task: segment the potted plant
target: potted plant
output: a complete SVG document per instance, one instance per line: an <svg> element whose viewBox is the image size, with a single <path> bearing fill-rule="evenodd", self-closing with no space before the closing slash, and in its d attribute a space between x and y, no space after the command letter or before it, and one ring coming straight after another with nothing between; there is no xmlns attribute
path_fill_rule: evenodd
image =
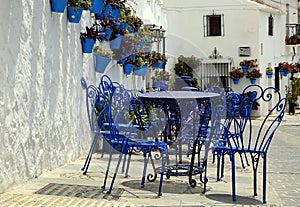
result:
<svg viewBox="0 0 300 207"><path fill-rule="evenodd" d="M64 13L65 8L68 0L51 0L51 9L53 12Z"/></svg>
<svg viewBox="0 0 300 207"><path fill-rule="evenodd" d="M300 42L300 35L295 34L293 35L289 36L291 37L286 36L285 41L286 45L292 45L299 44Z"/></svg>
<svg viewBox="0 0 300 207"><path fill-rule="evenodd" d="M152 83L152 88L155 89L164 90L164 91L168 90L168 82L170 78L170 73L165 70L156 70L155 69L154 74L151 78L153 82Z"/></svg>
<svg viewBox="0 0 300 207"><path fill-rule="evenodd" d="M270 66L269 65L266 69L266 74L269 79L272 78L273 72L273 68Z"/></svg>
<svg viewBox="0 0 300 207"><path fill-rule="evenodd" d="M290 64L287 62L280 62L279 65L278 64L280 74L284 76L288 76L286 75L291 72L291 64Z"/></svg>
<svg viewBox="0 0 300 207"><path fill-rule="evenodd" d="M291 72L292 74L300 72L299 71L300 64L298 63L293 63L295 64L291 64Z"/></svg>
<svg viewBox="0 0 300 207"><path fill-rule="evenodd" d="M300 88L300 79L294 78L293 78L289 84L288 86L285 86L286 98L288 102L289 106L289 114L295 114L295 107L299 104L297 103L298 99L298 95Z"/></svg>
<svg viewBox="0 0 300 207"><path fill-rule="evenodd" d="M244 73L242 72L241 68L236 68L238 69L233 68L233 70L229 72L230 79L231 77L232 79L234 83L234 84L238 84L240 78L244 77Z"/></svg>
<svg viewBox="0 0 300 207"><path fill-rule="evenodd" d="M256 83L256 79L259 78L263 77L262 76L262 74L261 74L259 69L254 68L254 69L246 74L246 78L249 78L251 83L251 84L255 84Z"/></svg>
<svg viewBox="0 0 300 207"><path fill-rule="evenodd" d="M113 51L109 48L101 46L95 46L93 50L93 52L95 56L96 61L95 68L96 72L103 73L105 69L111 60L114 55Z"/></svg>
<svg viewBox="0 0 300 207"><path fill-rule="evenodd" d="M257 60L257 59L248 60L246 59L242 61L238 64L242 67L244 73L247 73L249 68L254 68L258 67Z"/></svg>
<svg viewBox="0 0 300 207"><path fill-rule="evenodd" d="M174 72L176 76L175 78L174 87L175 90L180 90L184 87L188 86L189 87L197 87L198 83L197 79L193 77L193 69L197 68L200 64L200 59L199 59L194 56L186 57L182 55L181 54L178 58L178 62L175 64L174 68Z"/></svg>
<svg viewBox="0 0 300 207"><path fill-rule="evenodd" d="M165 65L167 61L167 57L165 55L155 51L152 51L151 53L151 57L152 65L154 69L163 68L165 68Z"/></svg>
<svg viewBox="0 0 300 207"><path fill-rule="evenodd" d="M147 72L147 70L150 65L150 54L144 52L140 52L136 54L136 57L134 63L135 67L134 71L134 75L145 76Z"/></svg>
<svg viewBox="0 0 300 207"><path fill-rule="evenodd" d="M97 27L93 26L91 27L86 27L86 31L85 32L81 32L80 37L82 45L82 49L83 53L92 53L95 42L99 37L99 33L97 29Z"/></svg>
<svg viewBox="0 0 300 207"><path fill-rule="evenodd" d="M79 23L83 10L88 10L90 9L92 5L91 0L68 0L67 5L67 9L69 22L75 23Z"/></svg>
<svg viewBox="0 0 300 207"><path fill-rule="evenodd" d="M105 4L105 0L91 0L92 3L91 12L97 14L101 14L102 12L102 10Z"/></svg>

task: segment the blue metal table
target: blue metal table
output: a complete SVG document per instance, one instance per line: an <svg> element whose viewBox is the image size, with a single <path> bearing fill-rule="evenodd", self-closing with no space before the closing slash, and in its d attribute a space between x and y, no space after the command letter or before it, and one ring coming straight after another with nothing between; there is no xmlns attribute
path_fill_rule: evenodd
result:
<svg viewBox="0 0 300 207"><path fill-rule="evenodd" d="M220 94L208 92L192 91L159 91L155 92L151 92L142 94L138 97L142 101L146 108L151 107L155 108L159 108L163 110L167 118L166 126L163 131L163 141L167 143L171 146L175 142L180 131L181 127L182 118L192 111L196 109L199 113L199 119L196 124L199 126L198 131L194 136L190 163L187 165L182 164L180 161L175 163L174 165L168 165L165 169L164 173L167 177L174 176L189 176L189 183L193 188L196 184L196 181L191 176L198 174L202 174L203 170L203 164L201 167L198 163L196 166L194 165L197 148L198 145L203 133L206 133L207 131L209 119L211 118L211 100L219 97ZM179 155L181 155L181 150L179 147ZM157 169L158 171L161 169Z"/></svg>

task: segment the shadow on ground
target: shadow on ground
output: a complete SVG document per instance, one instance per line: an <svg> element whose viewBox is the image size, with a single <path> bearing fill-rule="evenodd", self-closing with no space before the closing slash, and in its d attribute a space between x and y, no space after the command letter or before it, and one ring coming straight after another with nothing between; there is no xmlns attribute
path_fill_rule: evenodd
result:
<svg viewBox="0 0 300 207"><path fill-rule="evenodd" d="M263 203L261 201L254 198L242 196L237 196L237 200L236 201L232 201L232 196L229 194L208 194L204 196L206 197L206 198L217 201L224 203L236 204L249 205L259 205Z"/></svg>
<svg viewBox="0 0 300 207"><path fill-rule="evenodd" d="M198 184L195 188L190 187L188 183L186 181L172 180L164 180L162 189L163 193L180 194L200 194L203 190L203 189L199 183ZM147 182L146 180L144 188L141 188L141 181L139 180L130 180L122 182L122 185L128 188L139 190L149 191L155 193L158 191L159 183L159 178L154 182Z"/></svg>

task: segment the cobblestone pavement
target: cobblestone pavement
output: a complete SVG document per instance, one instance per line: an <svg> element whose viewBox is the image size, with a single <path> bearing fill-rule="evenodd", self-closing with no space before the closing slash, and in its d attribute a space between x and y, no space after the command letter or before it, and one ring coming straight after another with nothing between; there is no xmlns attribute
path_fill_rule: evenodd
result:
<svg viewBox="0 0 300 207"><path fill-rule="evenodd" d="M284 125L279 128L277 135L272 144L270 148L269 156L268 173L268 178L269 182L274 188L283 202L283 206L300 206L300 129L300 115L299 118L299 122L294 125Z"/></svg>

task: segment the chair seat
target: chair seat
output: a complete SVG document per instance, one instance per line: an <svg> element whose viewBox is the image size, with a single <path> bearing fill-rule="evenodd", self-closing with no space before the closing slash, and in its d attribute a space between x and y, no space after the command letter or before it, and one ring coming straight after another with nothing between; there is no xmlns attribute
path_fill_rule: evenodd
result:
<svg viewBox="0 0 300 207"><path fill-rule="evenodd" d="M255 153L263 153L266 151L262 150L261 150L253 148L249 148L243 147L245 148L239 147L234 147L218 145L219 146L215 146L214 149L220 149L233 151L238 152L248 152L252 153L250 152Z"/></svg>

